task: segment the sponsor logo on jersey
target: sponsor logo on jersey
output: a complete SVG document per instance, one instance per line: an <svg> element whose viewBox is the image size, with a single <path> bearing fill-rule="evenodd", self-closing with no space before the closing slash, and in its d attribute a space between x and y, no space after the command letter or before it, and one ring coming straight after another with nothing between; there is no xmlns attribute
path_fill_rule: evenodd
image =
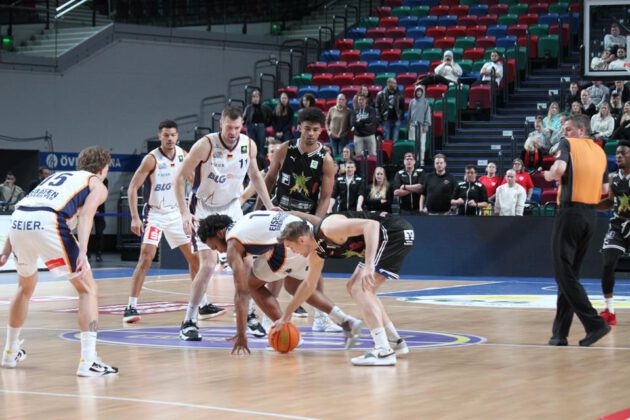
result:
<svg viewBox="0 0 630 420"><path fill-rule="evenodd" d="M223 156L223 152L221 151L215 151L213 154L213 158L217 159L221 159Z"/></svg>
<svg viewBox="0 0 630 420"><path fill-rule="evenodd" d="M281 176L281 183L287 186L291 185L290 184L290 175L285 173L282 173Z"/></svg>
<svg viewBox="0 0 630 420"><path fill-rule="evenodd" d="M163 170L168 168L168 165L165 163L161 163L159 164L158 165L158 170Z"/></svg>
<svg viewBox="0 0 630 420"><path fill-rule="evenodd" d="M248 150L248 146L246 145L242 145L241 148L241 154L247 154Z"/></svg>
<svg viewBox="0 0 630 420"><path fill-rule="evenodd" d="M210 173L208 176L209 179L219 184L225 183L230 177L226 175L219 175L212 172L210 172Z"/></svg>
<svg viewBox="0 0 630 420"><path fill-rule="evenodd" d="M154 226L151 226L148 232L148 239L152 241L157 241L160 239L161 229L158 228Z"/></svg>
<svg viewBox="0 0 630 420"><path fill-rule="evenodd" d="M165 183L163 184L156 184L154 190L155 191L170 191L172 186L171 183Z"/></svg>
<svg viewBox="0 0 630 420"><path fill-rule="evenodd" d="M313 169L317 169L318 167L319 162L315 160L313 160L312 162L311 160L310 167Z"/></svg>
<svg viewBox="0 0 630 420"><path fill-rule="evenodd" d="M181 162L183 162L184 157L183 155L179 155L178 157L178 161Z"/></svg>
<svg viewBox="0 0 630 420"><path fill-rule="evenodd" d="M306 197L310 197L309 193L306 183L313 177L308 177L303 174L299 175L293 172L293 177L295 181L294 186L290 188L289 193L297 192L302 194Z"/></svg>
<svg viewBox="0 0 630 420"><path fill-rule="evenodd" d="M414 230L405 230L403 231L404 235L404 245L413 245L415 237L415 235Z"/></svg>

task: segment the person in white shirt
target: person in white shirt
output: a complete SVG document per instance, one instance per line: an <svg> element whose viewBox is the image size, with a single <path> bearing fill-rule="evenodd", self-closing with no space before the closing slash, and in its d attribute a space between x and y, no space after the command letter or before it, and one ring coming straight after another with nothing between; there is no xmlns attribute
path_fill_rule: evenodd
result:
<svg viewBox="0 0 630 420"><path fill-rule="evenodd" d="M500 186L497 189L495 197L495 207L494 211L495 215L504 216L522 216L527 195L525 189L520 185L516 183L516 173L512 168L506 172L507 183Z"/></svg>
<svg viewBox="0 0 630 420"><path fill-rule="evenodd" d="M625 70L628 62L625 48L620 46L617 49L615 54L616 58L614 61L610 62L609 67L608 65L608 70Z"/></svg>
<svg viewBox="0 0 630 420"><path fill-rule="evenodd" d="M444 54L442 63L437 66L434 71L436 76L441 76L445 79L436 80L441 83L444 82L449 83L447 82L457 83L460 76L462 76L463 72L459 64L455 63L454 59L453 52L447 49Z"/></svg>
<svg viewBox="0 0 630 420"><path fill-rule="evenodd" d="M503 65L499 62L500 58L499 52L495 50L491 54L491 61L485 63L480 70L480 75L482 76L481 81L487 83L491 81L491 77L492 69L496 70L495 71L495 81L499 87L501 80L503 76Z"/></svg>
<svg viewBox="0 0 630 420"><path fill-rule="evenodd" d="M614 130L615 124L614 120L610 114L610 104L607 102L603 102L600 107L600 111L596 114L591 117L590 124L591 131L594 138L600 140L604 140L610 137Z"/></svg>
<svg viewBox="0 0 630 420"><path fill-rule="evenodd" d="M616 22L611 24L610 34L605 35L604 40L604 48L609 49L615 45L625 47L626 45L626 41L625 37L620 34L620 27Z"/></svg>

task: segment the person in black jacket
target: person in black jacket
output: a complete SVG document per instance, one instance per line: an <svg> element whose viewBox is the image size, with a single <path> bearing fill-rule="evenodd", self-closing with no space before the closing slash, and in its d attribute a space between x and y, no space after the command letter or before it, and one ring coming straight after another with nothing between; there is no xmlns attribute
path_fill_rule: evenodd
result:
<svg viewBox="0 0 630 420"><path fill-rule="evenodd" d="M376 106L378 114L383 126L383 135L385 139L390 139L396 142L399 138L399 132L401 121L404 115L404 99L402 94L398 91L396 78L389 78L387 81L387 86L380 92L376 95Z"/></svg>
<svg viewBox="0 0 630 420"><path fill-rule="evenodd" d="M488 206L488 201L486 188L482 183L477 181L475 165L467 165L465 169L466 175L465 180L459 183L455 189L453 195L451 202L452 207L457 209L459 215L471 216L478 215L477 210Z"/></svg>
<svg viewBox="0 0 630 420"><path fill-rule="evenodd" d="M435 172L426 175L420 199L420 209L421 213L433 215L445 214L449 212L451 207L451 200L454 191L457 186L457 182L453 175L447 172L446 156L442 154L437 154L434 158L434 162Z"/></svg>
<svg viewBox="0 0 630 420"><path fill-rule="evenodd" d="M394 178L392 186L394 196L399 197L400 201L400 214L419 214L420 194L422 192L424 180L424 173L422 168L415 168L416 160L413 153L407 152L404 156L404 168L397 172Z"/></svg>
<svg viewBox="0 0 630 420"><path fill-rule="evenodd" d="M367 98L363 95L357 95L357 104L354 104L354 109L351 116L351 124L354 135L355 154L361 156L366 147L370 156L376 156L376 138L375 136L379 121L377 114L374 108L367 105Z"/></svg>
<svg viewBox="0 0 630 420"><path fill-rule="evenodd" d="M280 100L276 106L272 118L272 124L275 134L276 139L283 142L293 138L292 129L294 115L294 111L288 102L289 98L287 94L283 92L280 96Z"/></svg>
<svg viewBox="0 0 630 420"><path fill-rule="evenodd" d="M261 169L265 167L265 162L264 158L265 154L265 142L266 136L265 131L267 126L271 125L271 118L272 114L268 107L261 104L262 97L260 91L256 89L251 92L251 103L245 108L243 118L247 128L247 134L256 144L258 150L257 157L258 164Z"/></svg>
<svg viewBox="0 0 630 420"><path fill-rule="evenodd" d="M368 192L364 201L364 206L363 210L378 212L385 212L392 213L392 204L393 198L392 189L387 179L385 169L382 167L376 167L374 171L372 185L369 192Z"/></svg>
<svg viewBox="0 0 630 420"><path fill-rule="evenodd" d="M364 182L362 178L355 176L356 169L356 165L354 161L348 161L346 164L346 175L337 177L331 200L331 211L336 205L336 212L346 211L350 210L359 211L363 208L364 194Z"/></svg>

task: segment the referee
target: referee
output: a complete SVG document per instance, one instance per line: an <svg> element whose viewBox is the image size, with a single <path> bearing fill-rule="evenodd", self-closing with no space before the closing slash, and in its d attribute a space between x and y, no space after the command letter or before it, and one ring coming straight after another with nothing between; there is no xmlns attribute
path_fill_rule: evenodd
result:
<svg viewBox="0 0 630 420"><path fill-rule="evenodd" d="M587 137L590 121L585 115L577 115L566 121L563 128L566 139L559 141L555 162L549 171L544 172L544 176L547 181L559 181L558 203L559 209L554 221L551 244L555 278L558 286L557 308L553 326L553 333L548 345L564 346L568 344L567 340L574 312L578 317L586 330L586 337L579 341L580 346L590 346L606 335L610 328L592 306L583 287L578 279L579 271L593 233L596 221L596 204L600 201L607 163L605 154L601 148Z"/></svg>

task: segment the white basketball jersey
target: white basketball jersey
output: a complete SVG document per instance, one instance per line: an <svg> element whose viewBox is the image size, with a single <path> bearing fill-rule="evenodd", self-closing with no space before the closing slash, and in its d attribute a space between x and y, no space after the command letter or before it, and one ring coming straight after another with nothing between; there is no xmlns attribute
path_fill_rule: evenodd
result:
<svg viewBox="0 0 630 420"><path fill-rule="evenodd" d="M199 164L196 169L193 189L199 202L208 207L217 207L226 206L234 200L240 198L243 191L243 182L248 170L251 158L251 140L247 136L240 134L239 139L233 148L229 149L225 146L218 133L212 133L199 141L209 141L211 148L210 153L206 161Z"/></svg>
<svg viewBox="0 0 630 420"><path fill-rule="evenodd" d="M245 251L253 255L258 255L262 254L278 243L277 238L280 234L286 225L292 222L302 222L302 219L285 212L263 211L255 211L244 216L229 229L226 236L226 240L233 239L237 239L245 247Z"/></svg>
<svg viewBox="0 0 630 420"><path fill-rule="evenodd" d="M184 160L184 150L177 146L172 160L162 152L161 148L157 148L148 153L155 158L156 165L153 171L147 179L144 190L145 194L144 201L148 203L151 209L171 211L177 209L177 202L173 186L173 181L177 170Z"/></svg>

